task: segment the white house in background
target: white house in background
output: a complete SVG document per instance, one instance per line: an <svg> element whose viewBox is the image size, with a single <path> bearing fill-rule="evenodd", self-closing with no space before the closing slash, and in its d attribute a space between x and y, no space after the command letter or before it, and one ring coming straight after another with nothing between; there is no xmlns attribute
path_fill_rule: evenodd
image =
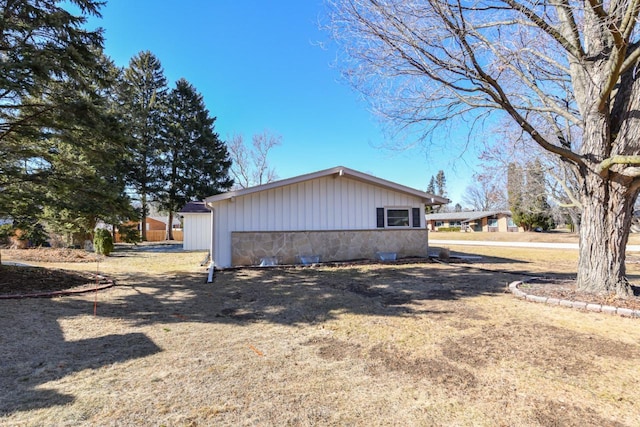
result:
<svg viewBox="0 0 640 427"><path fill-rule="evenodd" d="M427 231L425 221L425 205L438 205L448 203L446 199L344 167L340 166L263 185L215 195L205 199L204 204L210 211L208 229L201 213L182 212L184 219L184 248L201 248L203 235L207 235L211 258L217 267L278 263L283 264L306 263L305 260L322 261L339 261L361 259L375 259L382 254L399 257L426 257L428 253Z"/></svg>
<svg viewBox="0 0 640 427"><path fill-rule="evenodd" d="M211 243L211 211L206 207L204 202L200 201L193 201L187 203L178 214L183 217L183 250L206 250L210 249Z"/></svg>

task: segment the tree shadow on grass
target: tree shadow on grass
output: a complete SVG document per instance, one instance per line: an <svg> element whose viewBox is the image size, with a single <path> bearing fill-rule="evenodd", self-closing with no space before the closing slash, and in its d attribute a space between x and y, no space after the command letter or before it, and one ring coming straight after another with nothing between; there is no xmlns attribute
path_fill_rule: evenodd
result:
<svg viewBox="0 0 640 427"><path fill-rule="evenodd" d="M4 327L0 332L0 389L4 391L0 396L0 415L67 404L75 400L75 396L42 387L47 383L86 369L94 369L154 354L162 350L144 334L138 333L115 334L75 341L67 341L57 319L80 314L77 309L69 305L59 305L60 300L44 299L25 299L1 301L0 319Z"/></svg>
<svg viewBox="0 0 640 427"><path fill-rule="evenodd" d="M257 323L269 323L292 326L301 326L326 322L345 314L376 316L458 316L466 319L475 315L463 300L479 296L490 296L504 293L508 283L515 279L513 275L458 265L442 265L424 261L411 264L369 264L337 267L257 268L217 271L214 283L205 283L206 269L199 273L174 273L162 275L134 274L117 278L120 285L103 292L99 299L97 313L99 317L123 320L134 326L165 325L180 322L221 323L242 326ZM0 333L0 388L11 391L0 396L0 414L68 404L76 398L72 395L44 388L44 384L83 370L100 368L108 365L155 354L162 350L143 333L135 332L71 341L65 339L59 320L87 314L87 304L93 301L93 293L54 300L14 300L1 302L7 310L0 310L0 318L7 327Z"/></svg>
<svg viewBox="0 0 640 427"><path fill-rule="evenodd" d="M265 322L289 325L317 323L329 320L342 313L383 316L407 316L423 314L455 314L456 304L439 304L439 302L454 303L463 299L481 295L503 294L513 275L458 266L424 262L419 264L385 265L376 264L345 267L253 268L216 271L214 283L204 283L207 273L197 274L174 274L167 276L133 276L126 280L120 280L121 286L127 286L130 291L116 301L101 303L99 315L127 319L139 325L158 323L187 321L225 323Z"/></svg>

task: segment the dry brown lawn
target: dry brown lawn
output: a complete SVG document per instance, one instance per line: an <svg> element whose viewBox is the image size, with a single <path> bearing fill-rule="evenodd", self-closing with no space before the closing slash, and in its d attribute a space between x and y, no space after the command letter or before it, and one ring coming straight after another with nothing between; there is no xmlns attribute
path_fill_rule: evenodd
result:
<svg viewBox="0 0 640 427"><path fill-rule="evenodd" d="M505 286L526 271L553 271L559 275L571 273L572 252L542 251L534 255L494 248L472 248L494 251L491 256L469 266L426 263L283 269L249 269L218 272L214 284L204 284L205 270L197 266L202 253L117 252L99 264L60 264L54 266L91 272L97 269L116 278L119 285L106 291L58 298L0 301L0 391L0 424L28 426L127 425L171 426L248 425L632 426L640 425L640 320L528 303L505 293Z"/></svg>
<svg viewBox="0 0 640 427"><path fill-rule="evenodd" d="M577 233L570 233L566 231L553 231L544 233L530 232L521 232L517 233L499 232L494 233L482 232L429 232L429 238L431 241L442 240L466 240L503 241L526 242L568 243L578 243L579 237ZM640 233L631 233L629 237L629 244L640 244Z"/></svg>

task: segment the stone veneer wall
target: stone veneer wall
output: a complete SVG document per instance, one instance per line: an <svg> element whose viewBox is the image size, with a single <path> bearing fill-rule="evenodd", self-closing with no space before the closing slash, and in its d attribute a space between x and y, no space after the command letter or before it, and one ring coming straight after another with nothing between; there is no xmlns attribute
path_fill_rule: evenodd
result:
<svg viewBox="0 0 640 427"><path fill-rule="evenodd" d="M320 255L320 262L356 260L354 259L377 259L377 252L396 252L398 258L409 257L428 257L427 229L415 229L387 230L351 230L329 231L293 231L271 232L232 232L231 238L232 250L232 265L236 266L245 265L255 265L260 263L260 259L266 257L276 257L279 264L295 264L300 263L300 256Z"/></svg>

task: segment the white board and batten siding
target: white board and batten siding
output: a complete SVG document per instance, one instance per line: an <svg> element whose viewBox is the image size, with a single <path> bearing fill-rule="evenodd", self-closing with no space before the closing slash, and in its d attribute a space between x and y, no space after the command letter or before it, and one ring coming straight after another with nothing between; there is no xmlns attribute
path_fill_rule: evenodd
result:
<svg viewBox="0 0 640 427"><path fill-rule="evenodd" d="M313 179L250 193L208 203L215 213L214 228L215 241L214 248L214 257L216 264L223 267L231 265L231 231L308 231L331 230L361 230L377 228L376 209L384 207L420 208L420 228L425 228L424 211L424 202L420 197L345 176L328 175ZM189 231L185 225L185 242ZM212 238L208 232L206 239Z"/></svg>
<svg viewBox="0 0 640 427"><path fill-rule="evenodd" d="M211 212L205 213L182 213L184 219L183 224L183 250L209 250L211 245Z"/></svg>

